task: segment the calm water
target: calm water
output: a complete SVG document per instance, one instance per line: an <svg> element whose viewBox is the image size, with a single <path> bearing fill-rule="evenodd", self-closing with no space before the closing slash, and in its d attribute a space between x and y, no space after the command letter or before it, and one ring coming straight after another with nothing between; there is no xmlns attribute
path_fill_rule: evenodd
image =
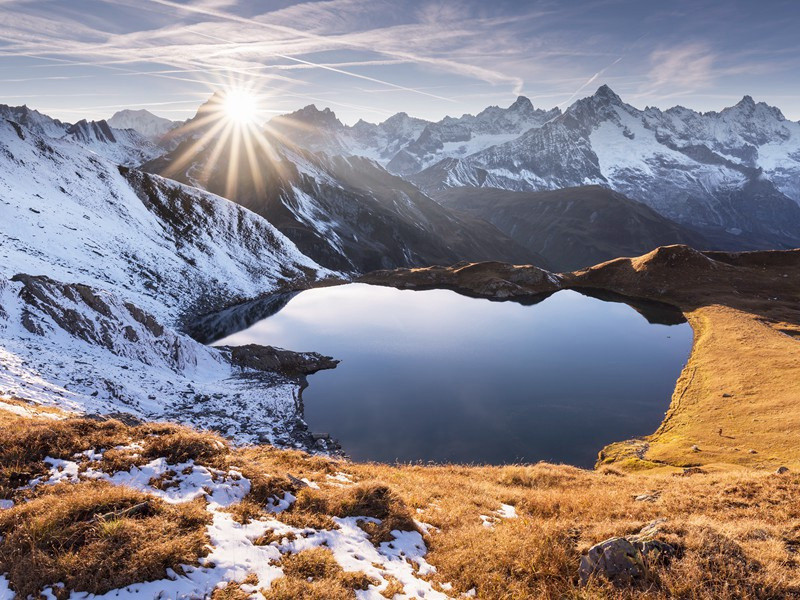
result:
<svg viewBox="0 0 800 600"><path fill-rule="evenodd" d="M691 348L692 332L688 324L668 325L653 324L626 304L602 301L571 291L561 291L533 306L468 298L447 290L409 291L360 284L305 291L291 298L277 313L217 342L230 345L261 343L302 351L316 351L342 360L336 369L311 375L304 394L305 418L312 431L330 433L355 460L499 463L545 460L592 467L599 450L607 443L653 432L661 421L677 379Z"/></svg>

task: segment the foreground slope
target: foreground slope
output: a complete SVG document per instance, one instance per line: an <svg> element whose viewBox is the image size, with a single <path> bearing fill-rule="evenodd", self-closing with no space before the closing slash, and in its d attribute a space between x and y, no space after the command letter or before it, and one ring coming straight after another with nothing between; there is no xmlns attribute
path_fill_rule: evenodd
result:
<svg viewBox="0 0 800 600"><path fill-rule="evenodd" d="M546 464L493 467L446 465L387 465L354 463L266 447L232 448L215 436L157 423L128 427L116 421L89 421L2 396L0 412L0 597L23 597L43 591L92 598L148 598L183 597L348 600L479 598L690 599L795 598L800 594L800 569L796 557L800 519L796 499L800 489L800 476L759 471L700 473L679 477L664 473L626 474L609 468L597 472ZM582 585L578 568L588 549L602 540L635 534L646 527L648 545L662 550L623 562L630 576L612 584L598 574Z"/></svg>

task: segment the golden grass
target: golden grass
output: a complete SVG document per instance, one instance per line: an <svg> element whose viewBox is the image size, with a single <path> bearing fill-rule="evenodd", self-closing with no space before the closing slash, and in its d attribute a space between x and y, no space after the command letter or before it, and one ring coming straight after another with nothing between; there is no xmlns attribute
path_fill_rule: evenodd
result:
<svg viewBox="0 0 800 600"><path fill-rule="evenodd" d="M101 593L130 584L164 577L166 569L193 563L205 553L207 513L202 502L194 502L173 506L138 491L101 482L86 482L78 484L61 484L44 489L38 497L0 513L0 572L6 573L18 596L22 598L36 594L48 585L62 581L69 590Z"/></svg>
<svg viewBox="0 0 800 600"><path fill-rule="evenodd" d="M320 600L356 599L355 590L366 590L369 585L379 585L379 581L359 572L345 572L328 549L318 547L295 554L285 555L281 561L284 577L277 580L264 594L268 600L299 599Z"/></svg>
<svg viewBox="0 0 800 600"><path fill-rule="evenodd" d="M800 428L800 341L763 322L753 314L718 305L711 305L688 312L687 316L695 332L695 342L691 357L677 385L669 411L662 425L648 440L647 460L682 466L689 464L728 464L770 469L783 465L800 469L800 445L791 442ZM698 446L699 452L691 452L692 445Z"/></svg>
<svg viewBox="0 0 800 600"><path fill-rule="evenodd" d="M384 522L372 532L375 544L391 538L391 529L414 529L414 518L437 528L424 537L429 550L427 560L438 568L433 584L453 583L455 594L476 588L479 598L779 598L800 596L800 475L793 470L780 476L769 471L709 469L686 478L658 470L629 473L611 467L602 472L546 463L497 467L358 464L265 447L233 449L208 442L208 434L165 426L169 439L158 444L179 459L194 455L185 448L198 448L199 463L222 467L236 466L255 483L242 505L240 518L263 518L266 499L292 489L299 499L289 511L272 516L298 527L332 528L334 516L372 516ZM91 569L74 572L103 573L107 586L163 575L164 565L191 562L200 552L203 527L188 514L188 525L181 530L180 515L163 511L184 509L159 505L157 514L139 517L91 521L95 514L108 512L107 494L113 489L98 483L49 487L29 502L0 513L4 538L0 571L10 571L16 587L26 569L36 572L34 585L61 580L85 590L97 582L69 579L63 570L74 564L69 544L51 555L30 540L39 520L59 524L57 533L79 531ZM576 576L580 556L592 545L609 537L635 533L649 521L667 516L661 539L677 546L679 553L669 564L657 566L636 588L617 589L599 580L582 589ZM57 422L6 416L0 410L0 440L49 440L26 449L3 446L3 456L25 461L56 449L66 456L95 444L116 444L123 440L155 440L156 425L149 432L114 424ZM284 558L289 573L265 592L268 598L352 598L358 585L368 585L361 574L332 574L330 561L301 555ZM286 473L319 483L321 489L296 489ZM502 519L495 513L502 502L516 507L518 519ZM118 552L135 547L148 548L135 560L120 561ZM355 484L341 487L326 476L344 471ZM139 501L141 494L125 490L128 499L112 508ZM483 527L480 514L498 518L493 528ZM238 598L235 585L219 598ZM122 537L119 551L103 545ZM653 502L634 500L639 494L651 494ZM86 440L72 439L78 430ZM26 556L37 556L35 567Z"/></svg>

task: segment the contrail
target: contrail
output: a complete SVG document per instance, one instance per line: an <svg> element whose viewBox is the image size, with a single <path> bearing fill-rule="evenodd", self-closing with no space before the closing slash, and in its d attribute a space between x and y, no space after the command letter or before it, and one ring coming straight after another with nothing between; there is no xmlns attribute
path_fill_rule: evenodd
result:
<svg viewBox="0 0 800 600"><path fill-rule="evenodd" d="M267 23L219 11L193 6L175 3L170 0L150 0L150 2L173 8L214 17L257 26L284 33L330 43L330 38L302 31L289 27ZM430 97L450 102L455 102L455 100L386 81L330 66L325 65L283 54L271 52L274 56L297 63L353 77L359 79L376 83L397 89ZM233 41L198 32L193 32L198 35L227 43L237 43Z"/></svg>

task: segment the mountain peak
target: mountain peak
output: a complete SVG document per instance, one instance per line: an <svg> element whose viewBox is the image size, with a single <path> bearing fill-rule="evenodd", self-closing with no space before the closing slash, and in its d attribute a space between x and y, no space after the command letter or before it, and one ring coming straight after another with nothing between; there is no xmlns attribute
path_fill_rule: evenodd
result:
<svg viewBox="0 0 800 600"><path fill-rule="evenodd" d="M330 108L326 107L320 110L314 104L310 104L296 111L285 116L285 118L320 127L335 128L340 128L344 127L335 114Z"/></svg>
<svg viewBox="0 0 800 600"><path fill-rule="evenodd" d="M751 95L744 95L742 99L738 102L736 106L744 108L746 107L749 108L755 107L755 102Z"/></svg>
<svg viewBox="0 0 800 600"><path fill-rule="evenodd" d="M596 91L594 95L595 98L602 99L608 102L615 103L621 103L622 101L620 97L606 84L602 84Z"/></svg>
<svg viewBox="0 0 800 600"><path fill-rule="evenodd" d="M520 111L530 111L534 108L532 103L530 99L524 96L520 95L515 101L509 108L509 110Z"/></svg>

